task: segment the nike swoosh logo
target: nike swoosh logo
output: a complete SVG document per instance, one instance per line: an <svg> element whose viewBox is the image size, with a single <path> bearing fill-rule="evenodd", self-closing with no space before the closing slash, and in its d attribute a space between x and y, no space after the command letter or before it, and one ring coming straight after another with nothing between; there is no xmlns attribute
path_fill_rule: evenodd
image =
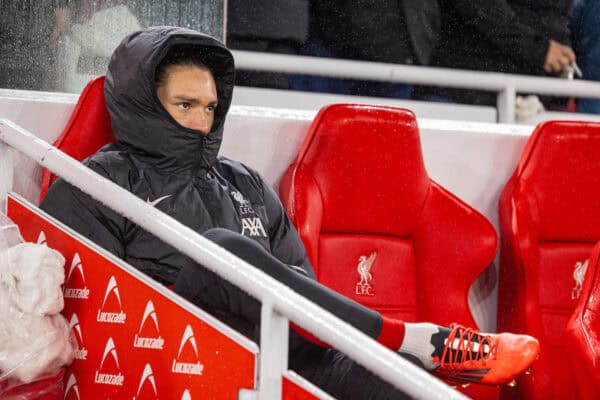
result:
<svg viewBox="0 0 600 400"><path fill-rule="evenodd" d="M149 198L147 198L146 203L154 207L163 200L172 196L172 194L168 195L166 195L152 201L151 202Z"/></svg>

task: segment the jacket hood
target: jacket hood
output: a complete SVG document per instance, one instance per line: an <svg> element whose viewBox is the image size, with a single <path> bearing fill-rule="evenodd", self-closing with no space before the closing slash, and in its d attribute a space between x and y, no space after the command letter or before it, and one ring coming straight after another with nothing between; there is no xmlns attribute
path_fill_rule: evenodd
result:
<svg viewBox="0 0 600 400"><path fill-rule="evenodd" d="M171 172L185 172L193 174L204 174L215 162L221 143L225 118L231 103L235 74L233 57L229 50L219 41L209 36L189 29L174 27L154 27L129 34L113 52L107 71L104 89L106 105L110 116L113 131L118 143L127 147L132 153L164 170ZM171 47L182 44L191 45L198 48L204 62L211 71L217 85L218 104L212 129L208 135L182 126L173 119L164 108L156 96L155 77L156 69Z"/></svg>

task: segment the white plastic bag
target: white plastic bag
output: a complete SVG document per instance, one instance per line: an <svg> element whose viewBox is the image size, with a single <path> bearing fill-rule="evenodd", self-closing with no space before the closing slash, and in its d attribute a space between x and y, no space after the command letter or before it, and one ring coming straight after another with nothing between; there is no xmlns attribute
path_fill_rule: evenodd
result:
<svg viewBox="0 0 600 400"><path fill-rule="evenodd" d="M63 367L71 363L76 345L71 331L66 320L60 313L64 305L61 288L64 278L64 257L58 252L43 245L24 242L16 225L5 215L0 212L0 398L26 400L41 398L46 399L62 399L62 383Z"/></svg>
<svg viewBox="0 0 600 400"><path fill-rule="evenodd" d="M65 307L61 287L64 281L64 267L65 259L60 253L43 245L31 243L20 243L0 251L0 280L1 290L7 291L9 305L22 312L38 315L51 315L59 313Z"/></svg>

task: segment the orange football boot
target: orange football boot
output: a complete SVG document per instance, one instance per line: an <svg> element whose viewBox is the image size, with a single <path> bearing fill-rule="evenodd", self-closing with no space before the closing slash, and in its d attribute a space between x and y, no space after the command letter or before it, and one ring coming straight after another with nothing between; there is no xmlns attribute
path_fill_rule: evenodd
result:
<svg viewBox="0 0 600 400"><path fill-rule="evenodd" d="M515 377L526 371L539 356L540 347L537 339L527 335L520 335L508 333L494 334L484 334L470 328L466 328L457 324L451 324L452 331L445 341L445 346L441 357L434 357L433 361L440 364L438 368L432 371L435 375L451 384L460 384L477 383L491 385L497 385L510 384Z"/></svg>

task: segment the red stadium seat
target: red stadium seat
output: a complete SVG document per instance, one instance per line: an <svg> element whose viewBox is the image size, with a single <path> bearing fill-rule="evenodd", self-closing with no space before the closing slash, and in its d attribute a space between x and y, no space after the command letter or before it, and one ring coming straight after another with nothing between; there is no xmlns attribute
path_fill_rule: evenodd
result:
<svg viewBox="0 0 600 400"><path fill-rule="evenodd" d="M56 147L72 157L80 161L93 154L106 144L115 142L111 127L109 115L104 102L104 82L105 78L101 76L90 81L83 90L67 124L62 133L54 143ZM56 176L45 168L42 173L42 179L40 197L41 202L51 184L56 180Z"/></svg>
<svg viewBox="0 0 600 400"><path fill-rule="evenodd" d="M569 357L570 365L575 377L577 392L575 397L581 400L595 400L600 398L600 241L594 248L589 260L584 282L576 308L567 325L566 336L567 353Z"/></svg>
<svg viewBox="0 0 600 400"><path fill-rule="evenodd" d="M499 202L501 237L501 264L499 286L498 329L531 334L541 341L541 358L534 364L532 374L521 377L516 388L503 388L502 398L543 399L560 399L573 398L573 376L568 364L564 333L567 321L577 302L578 290L581 284L579 269L588 257L594 244L600 239L600 204L597 199L600 194L600 124L554 121L539 125L528 141L516 170L504 189Z"/></svg>
<svg viewBox="0 0 600 400"><path fill-rule="evenodd" d="M319 281L345 295L388 316L410 321L430 321L444 325L455 322L476 327L467 299L470 286L481 272L492 263L497 250L497 235L491 224L480 214L430 179L425 169L416 118L409 110L390 107L348 105L332 105L322 109L316 117L305 138L296 161L290 166L281 181L280 196L306 247ZM477 388L467 394L480 398L493 398L497 388Z"/></svg>

